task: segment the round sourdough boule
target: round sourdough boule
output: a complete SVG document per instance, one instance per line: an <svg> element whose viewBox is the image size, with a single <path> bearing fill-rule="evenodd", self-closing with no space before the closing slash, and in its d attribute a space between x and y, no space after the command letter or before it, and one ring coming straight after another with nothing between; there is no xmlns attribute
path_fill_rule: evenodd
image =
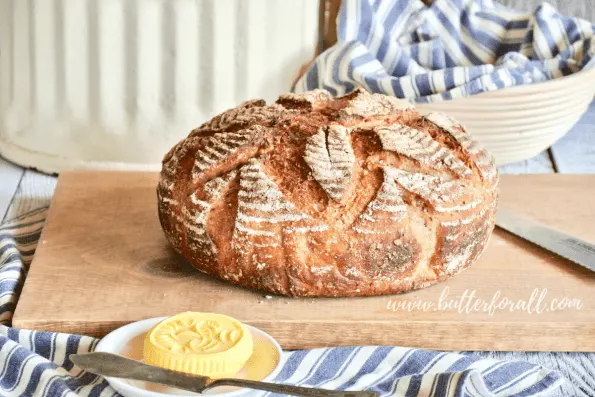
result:
<svg viewBox="0 0 595 397"><path fill-rule="evenodd" d="M158 189L158 207L161 224L172 246L197 269L235 284L279 294L301 296L358 296L397 293L428 286L456 274L476 260L485 248L493 228L498 195L498 173L492 156L474 141L456 121L442 114L421 115L406 101L358 90L343 97L333 99L327 91L317 90L308 93L282 95L274 105L258 100L249 101L221 114L194 130L165 156Z"/></svg>

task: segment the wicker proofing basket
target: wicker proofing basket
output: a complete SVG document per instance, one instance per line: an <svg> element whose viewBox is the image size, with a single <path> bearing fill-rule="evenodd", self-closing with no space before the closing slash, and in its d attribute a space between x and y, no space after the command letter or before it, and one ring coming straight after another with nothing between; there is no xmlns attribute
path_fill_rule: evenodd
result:
<svg viewBox="0 0 595 397"><path fill-rule="evenodd" d="M315 55L318 33L318 0L1 0L0 8L0 154L17 163L49 172L72 168L133 169L158 169L163 155L192 128L219 112L252 98L274 99L281 93L289 91L302 65L308 63Z"/></svg>
<svg viewBox="0 0 595 397"><path fill-rule="evenodd" d="M445 102L417 105L423 113L438 111L449 114L458 120L495 156L497 164L501 165L531 158L549 147L557 140L567 133L586 111L595 94L595 67L568 76L545 82L509 88Z"/></svg>

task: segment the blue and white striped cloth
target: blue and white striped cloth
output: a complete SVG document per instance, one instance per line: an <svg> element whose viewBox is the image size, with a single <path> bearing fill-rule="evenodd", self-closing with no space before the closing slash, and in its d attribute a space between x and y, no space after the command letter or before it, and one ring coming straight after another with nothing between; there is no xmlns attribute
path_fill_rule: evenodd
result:
<svg viewBox="0 0 595 397"><path fill-rule="evenodd" d="M322 87L335 95L348 93L357 87L418 102L433 102L467 96L508 87L553 79L595 66L595 25L585 20L561 16L549 3L544 3L533 14L517 12L503 6L492 0L435 0L430 8L418 0L343 0L337 20L337 43L320 55L296 84L295 91L300 92Z"/></svg>
<svg viewBox="0 0 595 397"><path fill-rule="evenodd" d="M351 390L366 389L380 392L382 396L431 397L451 396L455 397L530 396L545 395L558 389L564 381L560 373L526 361L502 361L483 357L470 353L449 353L397 347L376 347L370 346L320 349L305 351L286 352L284 366L274 381L293 384ZM0 315L5 325L0 325L0 396L30 396L53 397L95 396L106 397L118 395L103 378L77 369L69 359L69 354L93 351L98 340L92 337L15 329L8 327L45 219L46 209L41 209L0 225ZM583 378L588 372L582 371L573 379L582 382L577 390L594 391Z"/></svg>

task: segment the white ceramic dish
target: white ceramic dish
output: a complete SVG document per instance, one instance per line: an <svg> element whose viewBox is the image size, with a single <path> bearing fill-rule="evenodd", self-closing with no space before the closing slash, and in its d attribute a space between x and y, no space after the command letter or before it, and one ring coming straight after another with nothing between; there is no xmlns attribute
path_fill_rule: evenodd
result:
<svg viewBox="0 0 595 397"><path fill-rule="evenodd" d="M246 379L268 381L273 379L281 369L283 362L283 353L279 344L268 334L254 327L246 325L252 334L254 342L254 350L253 354L244 367L235 377ZM150 383L116 378L106 377L107 380L113 388L125 397L162 397L211 395L219 397L228 397L249 396L259 392L253 390L230 387L218 387L201 394L194 393ZM167 317L159 317L135 322L114 330L103 338L98 344L95 350L97 352L106 352L118 354L138 360L142 360L143 341L146 334L154 325Z"/></svg>
<svg viewBox="0 0 595 397"><path fill-rule="evenodd" d="M536 155L549 147L568 132L584 113L595 96L595 67L569 76L545 82L509 88L445 102L417 105L422 113L437 111L449 114L461 122L494 156L498 165L525 160Z"/></svg>

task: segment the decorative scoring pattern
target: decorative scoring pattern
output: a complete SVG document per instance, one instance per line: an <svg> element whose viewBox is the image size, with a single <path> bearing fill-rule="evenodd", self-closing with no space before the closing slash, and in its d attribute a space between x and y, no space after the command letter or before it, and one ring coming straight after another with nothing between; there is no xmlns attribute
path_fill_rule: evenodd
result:
<svg viewBox="0 0 595 397"><path fill-rule="evenodd" d="M277 293L296 294L356 295L373 291L396 292L429 285L468 266L482 251L493 226L496 199L497 173L492 157L469 136L461 125L447 116L435 113L424 117L411 110L410 104L397 99L359 91L334 100L324 90L301 95L288 93L270 107L259 101L247 102L218 116L195 131L166 158L160 186L160 211L166 211L173 223L164 225L168 238L184 252L184 243L201 270L249 286L256 286ZM223 228L209 221L210 211L226 196L225 205L216 207L228 228ZM184 186L191 186L190 193L180 194L180 168L184 166ZM361 191L355 186L375 180L381 186L375 191L366 184ZM329 200L323 201L316 190L316 183ZM225 229L225 238L209 233ZM291 182L286 171L294 173Z"/></svg>
<svg viewBox="0 0 595 397"><path fill-rule="evenodd" d="M491 155L474 140L470 136L461 124L449 116L442 113L434 112L427 115L426 119L437 126L450 134L472 158L478 168L482 176L486 180L493 180L497 175L497 170L494 159Z"/></svg>
<svg viewBox="0 0 595 397"><path fill-rule="evenodd" d="M408 101L380 94L371 94L359 89L348 95L353 97L345 107L339 111L339 119L362 118L380 116L384 115L395 114L404 110L413 108L413 105Z"/></svg>
<svg viewBox="0 0 595 397"><path fill-rule="evenodd" d="M317 89L301 94L290 93L281 95L278 101L280 103L293 102L301 104L307 104L311 109L314 104L327 101L332 99L332 97L328 91L320 89Z"/></svg>
<svg viewBox="0 0 595 397"><path fill-rule="evenodd" d="M196 180L205 172L215 167L237 152L240 148L248 145L259 135L265 132L266 128L259 125L255 125L248 128L235 132L225 132L217 133L205 139L207 140L206 145L201 149L197 151L191 177Z"/></svg>
<svg viewBox="0 0 595 397"><path fill-rule="evenodd" d="M383 182L375 198L369 203L364 211L359 217L353 228L357 233L366 234L395 234L395 227L400 228L399 223L405 216L409 208L402 198L404 190L394 182L396 176L394 169L386 167L383 171L384 177Z"/></svg>
<svg viewBox="0 0 595 397"><path fill-rule="evenodd" d="M207 229L207 224L210 210L212 206L222 195L225 190L229 185L230 181L236 178L238 171L231 171L223 176L214 179L208 182L204 185L205 199L201 199L197 198L196 192L191 194L190 200L193 205L189 210L185 205L182 209L183 218L182 222L185 226L187 230L187 242L189 247L194 250L198 250L203 253L211 257L217 255L217 249L209 235Z"/></svg>
<svg viewBox="0 0 595 397"><path fill-rule="evenodd" d="M460 160L456 157L446 148L441 145L429 134L423 131L402 125L393 125L385 127L376 127L375 131L381 142L383 149L396 152L416 160L422 164L437 169L448 169L461 176L467 176L471 175L470 169Z"/></svg>
<svg viewBox="0 0 595 397"><path fill-rule="evenodd" d="M331 125L326 130L322 129L313 136L308 139L304 155L304 159L311 169L314 177L332 200L340 201L344 198L351 184L352 176L352 170L355 158L350 142L349 131L344 127L340 125Z"/></svg>
<svg viewBox="0 0 595 397"><path fill-rule="evenodd" d="M243 103L237 107L226 111L216 116L193 131L193 134L201 134L207 132L214 132L227 131L236 127L251 124L257 124L264 123L269 124L280 116L286 110L281 106L276 104L268 105L262 100L251 100Z"/></svg>
<svg viewBox="0 0 595 397"><path fill-rule="evenodd" d="M260 161L256 159L252 159L240 169L240 190L238 194L238 209L234 234L234 243L241 252L247 240L251 240L255 247L278 247L282 236L279 230L287 234L296 233L313 232L326 230L326 226L312 224L313 219L308 215L296 209L294 204L285 199L278 187L267 175L263 170Z"/></svg>
<svg viewBox="0 0 595 397"><path fill-rule="evenodd" d="M464 211L472 209L481 203L481 200L469 200L462 204L457 204L457 202L465 193L467 189L464 183L456 180L449 180L442 177L419 173L412 173L397 169L392 170L398 183L407 190L419 196L431 204L436 211L446 213Z"/></svg>

